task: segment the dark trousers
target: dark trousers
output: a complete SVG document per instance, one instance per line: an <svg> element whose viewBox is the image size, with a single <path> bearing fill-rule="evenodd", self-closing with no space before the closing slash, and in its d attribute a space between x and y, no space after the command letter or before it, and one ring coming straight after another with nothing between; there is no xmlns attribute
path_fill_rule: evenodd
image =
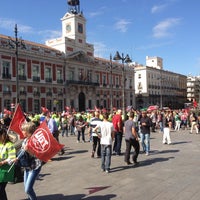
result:
<svg viewBox="0 0 200 200"><path fill-rule="evenodd" d="M133 145L134 150L133 154L132 159L134 163L137 162L138 155L140 150L140 146L139 142L135 139L128 139L130 140L125 140L126 144L125 160L125 162L130 162L130 156L131 148Z"/></svg>
<svg viewBox="0 0 200 200"><path fill-rule="evenodd" d="M116 132L115 135L115 139L113 147L113 151L118 155L122 154L121 153L121 149L122 137L122 132Z"/></svg>
<svg viewBox="0 0 200 200"><path fill-rule="evenodd" d="M97 150L97 156L99 156L100 158L101 154L101 151L100 138L96 136L93 136L93 152L96 152L96 148Z"/></svg>
<svg viewBox="0 0 200 200"><path fill-rule="evenodd" d="M80 130L82 131L78 131L77 140L80 141L80 137L82 136L82 141L86 142L85 141L85 132L84 134L85 130L85 129Z"/></svg>
<svg viewBox="0 0 200 200"><path fill-rule="evenodd" d="M1 182L0 185L0 200L7 200L7 195L5 190L7 183L8 182Z"/></svg>

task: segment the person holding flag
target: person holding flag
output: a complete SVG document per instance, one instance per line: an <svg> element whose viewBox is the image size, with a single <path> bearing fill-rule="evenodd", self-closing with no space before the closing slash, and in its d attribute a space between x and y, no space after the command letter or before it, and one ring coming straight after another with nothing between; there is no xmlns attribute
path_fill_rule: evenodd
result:
<svg viewBox="0 0 200 200"><path fill-rule="evenodd" d="M36 200L37 198L35 192L33 188L35 181L41 170L42 165L42 161L33 155L29 149L28 144L29 141L31 137L36 130L36 126L31 120L30 122L26 122L21 125L21 129L25 139L24 139L20 153L17 158L16 161L17 163L17 159L20 163L20 159L21 159L23 155L28 153L27 159L27 163L28 163L24 169L24 182L25 192L28 196L28 198L32 200ZM30 161L31 159L31 162L28 162ZM29 161L28 160L29 158Z"/></svg>

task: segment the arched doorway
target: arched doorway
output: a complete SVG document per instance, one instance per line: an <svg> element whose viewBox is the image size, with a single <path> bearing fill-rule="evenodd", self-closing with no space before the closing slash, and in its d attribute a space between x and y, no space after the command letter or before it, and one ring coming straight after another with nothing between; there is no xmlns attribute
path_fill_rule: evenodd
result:
<svg viewBox="0 0 200 200"><path fill-rule="evenodd" d="M79 92L79 112L87 110L85 108L85 95L82 91L80 94Z"/></svg>

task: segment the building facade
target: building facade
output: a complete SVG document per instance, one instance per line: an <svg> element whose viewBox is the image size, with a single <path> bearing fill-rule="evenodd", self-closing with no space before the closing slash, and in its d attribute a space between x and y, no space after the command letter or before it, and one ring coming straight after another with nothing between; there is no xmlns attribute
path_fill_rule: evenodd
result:
<svg viewBox="0 0 200 200"><path fill-rule="evenodd" d="M183 75L163 70L163 66L162 59L158 57L146 57L146 63L150 66L135 65L135 88L136 102L137 108L142 108L147 107L151 105L158 105L160 108L167 107L174 109L177 108L183 108L186 101L187 91L187 77Z"/></svg>
<svg viewBox="0 0 200 200"><path fill-rule="evenodd" d="M200 76L193 76L189 75L187 78L187 103L191 102L189 103L191 103L195 100L198 104L199 106L200 104Z"/></svg>
<svg viewBox="0 0 200 200"><path fill-rule="evenodd" d="M131 105L135 106L134 83L134 69L128 65L122 66L122 64L101 58L94 57L94 49L93 45L86 42L86 21L83 14L77 5L72 5L69 10L62 19L62 37L47 41L45 45L24 40L23 43L19 43L18 38L11 38L4 35L0 35L0 95L0 109L3 110L4 108L11 109L11 105L18 102L17 97L25 112L32 112L37 113L41 112L41 107L46 107L52 111L63 111L67 106L78 111L83 111L97 107L111 109L111 105L117 108L122 108L122 102L121 97L123 92L121 88L125 87L125 106ZM122 82L122 67L124 69L125 83Z"/></svg>

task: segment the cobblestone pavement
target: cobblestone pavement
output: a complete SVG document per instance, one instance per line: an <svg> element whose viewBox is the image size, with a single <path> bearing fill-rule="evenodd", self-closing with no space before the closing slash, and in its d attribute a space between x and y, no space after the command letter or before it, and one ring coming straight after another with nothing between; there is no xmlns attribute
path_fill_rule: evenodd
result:
<svg viewBox="0 0 200 200"><path fill-rule="evenodd" d="M39 178L36 182L34 187L39 200L79 200L83 199L88 200L129 200L133 199L138 200L200 200L200 166L200 134L189 134L188 130L182 130L179 132L171 132L172 145L162 145L162 134L158 132L151 134L151 148L150 155L140 154L138 160L140 162L138 166L127 166L124 162L125 143L123 140L122 149L122 156L112 156L111 172L108 174L100 170L100 158L91 158L91 152L92 146L91 142L81 143L76 143L76 136L60 137L61 143L65 144L66 153L62 156L55 156L52 161L44 165L40 174ZM23 183L17 183L15 184L8 184L7 188L8 200L18 200L27 199L24 192Z"/></svg>

